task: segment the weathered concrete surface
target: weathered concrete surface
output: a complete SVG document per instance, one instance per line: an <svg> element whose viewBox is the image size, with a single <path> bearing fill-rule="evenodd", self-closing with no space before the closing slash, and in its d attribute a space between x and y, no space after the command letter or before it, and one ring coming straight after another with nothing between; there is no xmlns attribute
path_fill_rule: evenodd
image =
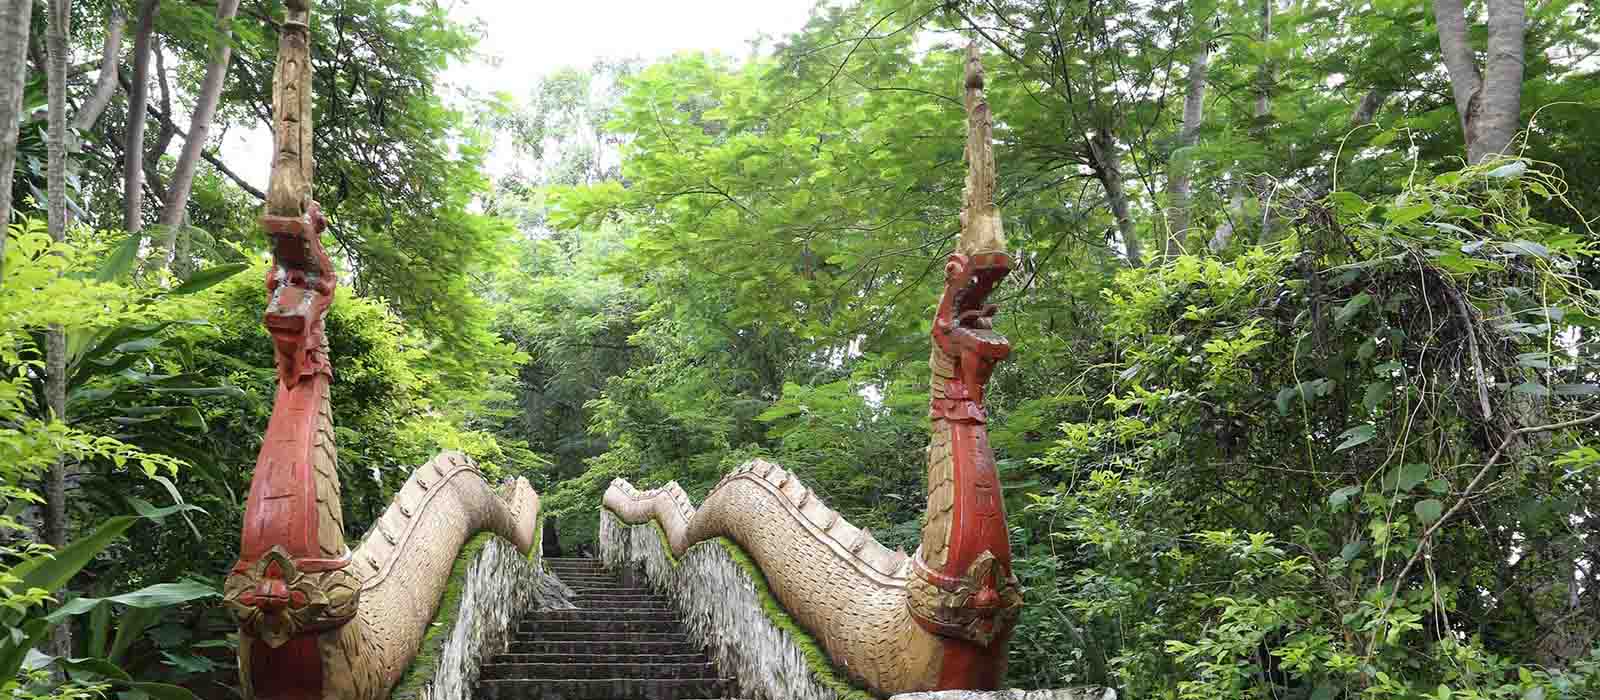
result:
<svg viewBox="0 0 1600 700"><path fill-rule="evenodd" d="M767 616L758 590L745 571L722 546L709 542L688 549L676 567L658 529L652 524L629 526L602 508L599 538L600 559L615 572L641 571L646 580L639 583L665 594L683 619L690 640L704 646L719 668L737 678L744 697L754 700L836 700L841 694L817 679L799 642ZM812 656L822 655L813 647Z"/></svg>
<svg viewBox="0 0 1600 700"><path fill-rule="evenodd" d="M572 609L571 591L554 576L546 573L537 558L531 560L517 552L511 544L499 538L492 538L479 552L467 569L453 625L444 643L432 660L434 667L426 680L413 693L397 692L394 700L471 700L483 663L503 651L515 633L518 622L530 611L542 609ZM426 674L428 669L413 669Z"/></svg>

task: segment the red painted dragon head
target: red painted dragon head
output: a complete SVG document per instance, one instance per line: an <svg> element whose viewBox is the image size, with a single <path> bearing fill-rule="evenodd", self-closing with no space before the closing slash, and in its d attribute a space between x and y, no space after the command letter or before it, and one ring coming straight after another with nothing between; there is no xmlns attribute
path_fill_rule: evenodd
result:
<svg viewBox="0 0 1600 700"><path fill-rule="evenodd" d="M327 225L318 205L314 201L302 217L266 216L262 221L272 240L274 263L267 276L267 287L270 297L264 320L275 345L279 378L286 386L293 386L300 378L331 370L323 354L325 315L333 300L337 277L321 244L320 235Z"/></svg>

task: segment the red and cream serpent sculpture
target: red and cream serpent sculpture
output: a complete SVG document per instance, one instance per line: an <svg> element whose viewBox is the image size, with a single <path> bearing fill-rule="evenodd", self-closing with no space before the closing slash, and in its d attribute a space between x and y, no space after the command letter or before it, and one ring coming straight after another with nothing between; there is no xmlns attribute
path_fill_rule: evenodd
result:
<svg viewBox="0 0 1600 700"><path fill-rule="evenodd" d="M968 49L965 90L968 116L967 175L960 245L947 261L945 287L933 322L930 394L931 437L927 452L927 506L920 547L913 555L890 551L825 505L790 473L768 462L754 461L725 476L697 510L677 483L641 493L623 479L614 481L604 496L604 507L628 524L659 523L676 555L697 543L721 536L734 540L754 559L783 607L820 642L834 663L879 695L946 689L994 689L1003 680L1007 643L1022 602L1011 559L1001 488L987 434L983 390L996 364L1010 354L1010 343L991 328L996 308L984 302L1011 269L996 203L991 117L983 95L984 75L976 46Z"/></svg>
<svg viewBox="0 0 1600 700"><path fill-rule="evenodd" d="M324 318L334 299L337 276L319 238L326 224L310 194L313 179L309 0L288 0L274 80L275 154L263 225L271 238L274 262L267 279L269 300L264 319L275 346L278 388L247 499L239 558L224 583L224 600L239 621L239 657L244 697L257 700L378 700L387 696L416 655L462 546L479 531L496 532L525 554L532 548L540 500L526 480L518 479L497 493L465 455L445 452L416 471L354 552L345 541L329 388L333 375L324 336Z"/></svg>

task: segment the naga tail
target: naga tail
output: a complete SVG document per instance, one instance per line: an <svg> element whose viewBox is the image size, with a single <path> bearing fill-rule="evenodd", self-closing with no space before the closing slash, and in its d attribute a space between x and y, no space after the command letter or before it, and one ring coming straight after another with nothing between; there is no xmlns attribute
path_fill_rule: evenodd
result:
<svg viewBox="0 0 1600 700"><path fill-rule="evenodd" d="M880 695L932 690L997 688L1003 679L1007 644L1023 600L1012 569L1004 506L994 456L987 439L984 389L997 363L1009 356L1010 343L992 329L996 308L985 300L1011 269L995 197L996 183L991 123L980 57L975 45L968 49L965 80L968 127L966 154L968 165L961 242L946 263L946 285L933 322L926 516L919 550L912 556L890 551L825 505L791 473L763 461L750 462L721 480L697 511L677 483L642 493L620 478L605 492L604 507L627 524L659 523L677 556L698 542L719 537L731 538L756 562L781 605L823 645L834 665Z"/></svg>
<svg viewBox="0 0 1600 700"><path fill-rule="evenodd" d="M267 279L269 301L264 320L274 342L278 381L274 406L252 478L238 560L224 583L224 600L238 620L241 683L246 700L377 700L386 697L416 654L462 544L479 531L497 532L526 554L532 548L539 499L525 479L518 479L496 494L467 456L445 452L414 473L359 547L352 552L345 541L329 388L332 378L323 323L338 281L319 237L327 225L309 192L313 177L308 0L289 0L274 80L276 153L263 225L271 237L274 262Z"/></svg>

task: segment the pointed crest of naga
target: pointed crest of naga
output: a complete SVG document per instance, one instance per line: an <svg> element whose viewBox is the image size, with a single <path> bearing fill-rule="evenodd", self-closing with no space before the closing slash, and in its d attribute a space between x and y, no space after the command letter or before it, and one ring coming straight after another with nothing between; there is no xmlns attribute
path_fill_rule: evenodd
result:
<svg viewBox="0 0 1600 700"><path fill-rule="evenodd" d="M477 532L494 531L524 553L531 551L539 499L525 479L517 479L497 494L465 455L446 452L415 471L354 552L345 540L330 393L333 374L324 328L338 279L320 240L327 223L311 194L314 177L310 0L286 0L273 86L274 154L263 227L269 236L273 260L266 282L268 300L263 319L274 344L278 383L272 412L255 467L245 513L239 557L224 583L224 599L238 621L241 686L245 700L377 700L386 696L415 657L463 544Z"/></svg>
<svg viewBox="0 0 1600 700"><path fill-rule="evenodd" d="M944 688L995 688L1003 676L1005 647L1021 605L1020 587L1011 570L1011 555L1002 494L993 453L987 441L984 391L995 366L1010 354L1010 342L992 329L997 307L986 300L1011 269L1000 217L995 201L996 177L989 107L984 95L984 71L976 44L968 47L964 85L968 127L965 153L968 167L958 249L946 259L946 282L932 326L930 405L933 435L928 452L928 502L921 547L913 560L914 575L908 584L910 609L918 622L947 640L940 682Z"/></svg>

